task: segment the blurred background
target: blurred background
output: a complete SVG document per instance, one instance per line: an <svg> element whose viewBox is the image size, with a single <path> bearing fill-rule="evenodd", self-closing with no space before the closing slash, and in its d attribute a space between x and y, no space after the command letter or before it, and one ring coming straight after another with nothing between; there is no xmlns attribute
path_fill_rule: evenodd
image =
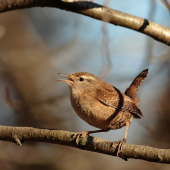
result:
<svg viewBox="0 0 170 170"><path fill-rule="evenodd" d="M96 129L79 118L73 110L69 100L69 89L66 83L55 81L61 77L57 73L62 73L67 74L79 71L87 71L92 73L117 87L124 92L136 76L144 69L149 68L149 72L148 76L140 88L139 95L141 99L140 107L144 117L140 120L133 119L128 134L127 143L139 145L148 145L153 147L170 149L170 134L169 134L170 122L170 47L158 42L147 36L129 29L124 28L101 22L88 17L57 9L51 8L34 8L8 12L0 14L0 125L13 126L27 126L41 128L46 128L59 129L76 132ZM118 158L59 145L31 142L25 142L21 148L13 143L0 141L0 159L1 169L14 170L18 170L22 169L27 170L57 170L76 169L89 170L96 169L100 170L105 169L112 170L110 169L142 170L145 168L167 170L169 169L169 165L160 164L131 159L127 162ZM155 0L129 0L123 1L117 0L95 0L96 3L106 5L111 8L150 20L166 27L170 28L170 14L163 4ZM104 133L99 133L92 135L102 138L113 141L124 139L125 127L119 130L114 130Z"/></svg>

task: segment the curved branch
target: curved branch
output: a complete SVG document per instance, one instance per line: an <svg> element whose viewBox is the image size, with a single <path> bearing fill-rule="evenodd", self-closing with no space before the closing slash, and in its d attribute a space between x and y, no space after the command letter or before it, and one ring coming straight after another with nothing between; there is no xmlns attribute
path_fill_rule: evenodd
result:
<svg viewBox="0 0 170 170"><path fill-rule="evenodd" d="M148 20L118 11L95 3L83 0L0 0L0 12L4 12L13 10L20 9L35 7L53 7L81 14L99 20L124 27L140 32L149 36L153 38L158 41L170 46L170 29L167 28Z"/></svg>
<svg viewBox="0 0 170 170"><path fill-rule="evenodd" d="M79 141L77 145L75 138L73 137L75 133L73 132L64 131L60 130L54 130L40 129L29 127L18 127L0 126L0 140L14 142L20 146L21 146L23 142L29 141L44 142L70 146L85 150L101 153L109 155L116 156L117 152L117 142L113 143L113 142L90 136L88 137L79 138ZM119 156L123 159L132 158L136 159L140 159L152 162L165 163L170 163L170 150L168 149L160 149L154 148L147 146L124 144L120 153L119 152Z"/></svg>

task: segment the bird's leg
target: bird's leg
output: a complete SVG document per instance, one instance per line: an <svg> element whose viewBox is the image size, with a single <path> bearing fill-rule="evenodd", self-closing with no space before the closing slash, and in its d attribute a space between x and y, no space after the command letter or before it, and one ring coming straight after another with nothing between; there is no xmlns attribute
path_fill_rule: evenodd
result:
<svg viewBox="0 0 170 170"><path fill-rule="evenodd" d="M126 128L125 135L122 141L119 142L118 147L117 156L118 156L120 151L121 151L123 144L126 143L127 136L128 130L130 123L126 123Z"/></svg>
<svg viewBox="0 0 170 170"><path fill-rule="evenodd" d="M123 139L123 140L117 142L113 142L111 146L112 148L113 144L117 143L116 144L118 143L117 150L117 156L119 156L119 152L120 152L124 143L126 143L127 136L129 125L130 127L130 122L132 121L126 123L126 128L125 135ZM124 158L125 161L127 161L127 158Z"/></svg>
<svg viewBox="0 0 170 170"><path fill-rule="evenodd" d="M89 134L94 133L102 132L106 132L110 130L111 129L103 130L101 128L101 130L87 131L78 132L74 134L73 138L76 138L76 142L78 145L78 139L82 136L87 136L85 135L89 136Z"/></svg>

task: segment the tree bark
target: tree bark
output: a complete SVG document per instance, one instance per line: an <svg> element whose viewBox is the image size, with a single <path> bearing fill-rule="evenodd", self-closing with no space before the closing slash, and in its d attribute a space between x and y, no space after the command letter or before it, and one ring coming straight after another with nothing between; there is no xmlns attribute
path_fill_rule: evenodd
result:
<svg viewBox="0 0 170 170"><path fill-rule="evenodd" d="M116 25L124 27L140 32L149 36L169 46L170 46L170 29L143 18L138 17L118 11L95 3L83 0L0 0L0 13L4 12L18 9L22 9L34 7L49 7L60 8L58 9L69 11L80 14L99 20L110 23Z"/></svg>
<svg viewBox="0 0 170 170"><path fill-rule="evenodd" d="M118 143L109 141L91 136L79 138L79 141L77 145L76 140L74 137L75 133L66 131L58 130L39 129L30 127L16 127L4 126L0 126L0 140L8 141L13 142L20 146L26 141L43 142L57 144L69 146L77 148L84 150L101 153L113 156L117 156L117 149ZM169 164L170 162L170 150L168 149L159 149L147 146L124 144L122 147L122 149L119 154L119 157L126 160L129 158L139 159L147 161L161 163L165 163Z"/></svg>

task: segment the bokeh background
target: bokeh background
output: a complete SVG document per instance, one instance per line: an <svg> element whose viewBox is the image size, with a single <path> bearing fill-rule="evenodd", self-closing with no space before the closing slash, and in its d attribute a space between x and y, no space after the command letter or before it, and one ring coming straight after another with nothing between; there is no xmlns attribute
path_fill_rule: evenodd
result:
<svg viewBox="0 0 170 170"><path fill-rule="evenodd" d="M67 74L79 71L88 71L100 77L123 91L127 88L136 76L144 69L149 68L149 75L140 88L139 95L141 99L140 107L145 117L140 120L133 120L129 129L127 143L134 144L147 145L160 148L170 148L170 136L169 132L170 124L170 48L162 43L158 42L147 36L129 29L100 22L88 17L57 9L51 8L34 8L8 12L0 14L0 124L8 126L27 126L41 128L45 128L60 129L70 131L82 131L95 129L79 118L72 109L69 99L69 89L66 83L55 81L61 77L57 73L61 72ZM160 170L169 170L169 165L160 164L131 159L127 162L118 158L76 149L69 147L51 144L31 142L25 142L21 148L12 143L0 141L0 159L1 169L12 170L18 170L22 169L27 170L57 170L76 169L89 170L96 169L100 170L105 169L112 170L110 169L142 170L145 168ZM124 1L116 0L95 0L96 3L103 4L120 11L151 20L170 29L170 15L168 11L159 1L153 0L128 0ZM123 139L125 128L104 133L100 133L92 135L109 140L114 141Z"/></svg>

